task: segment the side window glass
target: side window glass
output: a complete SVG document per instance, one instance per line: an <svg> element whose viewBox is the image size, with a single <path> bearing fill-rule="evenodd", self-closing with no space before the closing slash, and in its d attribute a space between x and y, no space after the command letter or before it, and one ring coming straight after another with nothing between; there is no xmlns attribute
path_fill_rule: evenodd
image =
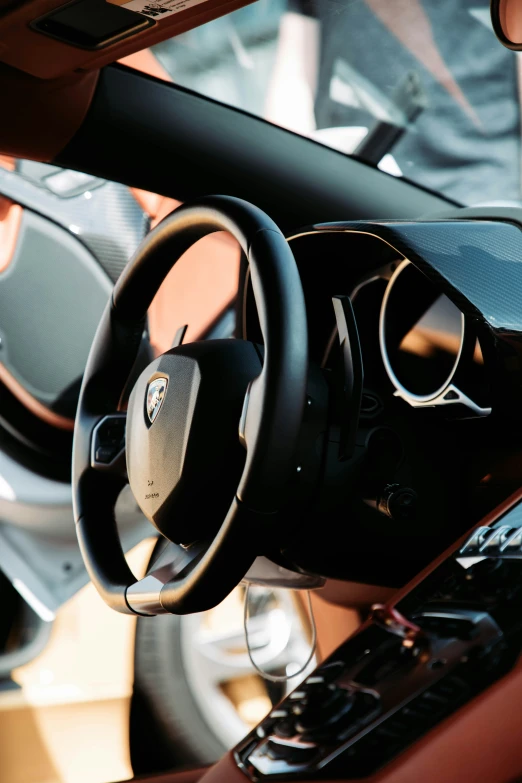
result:
<svg viewBox="0 0 522 783"><path fill-rule="evenodd" d="M3 414L18 436L39 447L51 443L64 456L69 449L80 382L92 339L112 286L146 234L179 205L177 201L74 171L64 170L54 166L3 156L0 160L0 392ZM175 266L158 293L149 311L149 334L153 352L157 354L169 349L179 326L188 324L187 340L197 339L218 322L226 337L233 332L240 252L235 240L218 233L198 242Z"/></svg>

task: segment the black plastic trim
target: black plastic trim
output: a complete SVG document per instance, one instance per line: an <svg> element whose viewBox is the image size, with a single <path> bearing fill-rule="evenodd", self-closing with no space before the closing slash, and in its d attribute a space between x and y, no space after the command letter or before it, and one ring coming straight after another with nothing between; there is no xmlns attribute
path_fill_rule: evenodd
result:
<svg viewBox="0 0 522 783"><path fill-rule="evenodd" d="M261 119L188 90L139 73L120 65L112 65L102 70L92 104L81 128L53 162L57 165L80 170L184 201L210 193L223 192L252 202L269 214L285 233L307 223L345 219L410 218L446 207L453 202L365 164L321 144L278 127Z"/></svg>

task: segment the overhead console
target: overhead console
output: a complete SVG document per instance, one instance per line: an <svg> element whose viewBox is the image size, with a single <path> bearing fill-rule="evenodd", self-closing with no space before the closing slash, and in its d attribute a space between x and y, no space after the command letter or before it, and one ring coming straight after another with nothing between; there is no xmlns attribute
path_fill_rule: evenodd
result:
<svg viewBox="0 0 522 783"><path fill-rule="evenodd" d="M252 780L353 779L370 776L456 711L466 705L515 666L522 647L522 507L519 496L505 511L480 527L447 556L438 560L424 577L416 580L389 605L374 605L370 620L272 711L262 723L235 749L236 762Z"/></svg>

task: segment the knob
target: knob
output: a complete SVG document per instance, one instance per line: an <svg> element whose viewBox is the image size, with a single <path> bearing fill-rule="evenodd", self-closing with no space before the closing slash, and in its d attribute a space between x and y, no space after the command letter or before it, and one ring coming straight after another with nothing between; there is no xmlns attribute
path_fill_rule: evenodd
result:
<svg viewBox="0 0 522 783"><path fill-rule="evenodd" d="M298 719L295 726L297 732L301 734L305 733L309 734L316 730L320 730L333 723L339 718L350 710L354 702L355 695L353 689L346 689L333 685L315 689L299 703L295 705L293 710Z"/></svg>
<svg viewBox="0 0 522 783"><path fill-rule="evenodd" d="M413 489L396 484L389 484L384 489L377 503L377 507L379 511L395 521L408 521L414 519L416 515L418 495Z"/></svg>

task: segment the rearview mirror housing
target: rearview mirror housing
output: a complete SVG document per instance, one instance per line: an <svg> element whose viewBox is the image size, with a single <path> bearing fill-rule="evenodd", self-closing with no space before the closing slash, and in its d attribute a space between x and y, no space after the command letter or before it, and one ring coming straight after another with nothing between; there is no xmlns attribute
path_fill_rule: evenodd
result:
<svg viewBox="0 0 522 783"><path fill-rule="evenodd" d="M497 37L504 46L515 51L522 51L522 0L491 0L490 6L493 28Z"/></svg>

